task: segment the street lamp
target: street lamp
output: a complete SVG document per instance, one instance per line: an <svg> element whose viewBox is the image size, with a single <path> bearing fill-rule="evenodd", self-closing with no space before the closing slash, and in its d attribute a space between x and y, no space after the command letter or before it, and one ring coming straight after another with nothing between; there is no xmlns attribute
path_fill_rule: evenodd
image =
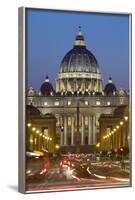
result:
<svg viewBox="0 0 135 200"><path fill-rule="evenodd" d="M119 129L119 125L117 125L116 128Z"/></svg>
<svg viewBox="0 0 135 200"><path fill-rule="evenodd" d="M127 120L128 122L128 116L124 116L125 122L126 122L125 125L125 136L124 145L125 147L129 145L127 145L127 139L128 141L127 137L128 131L128 125Z"/></svg>
<svg viewBox="0 0 135 200"><path fill-rule="evenodd" d="M55 147L57 149L59 149L60 147L57 143Z"/></svg>
<svg viewBox="0 0 135 200"><path fill-rule="evenodd" d="M120 135L120 146L123 146L123 142L122 133L122 127L124 123L123 121L120 121L121 130Z"/></svg>
<svg viewBox="0 0 135 200"><path fill-rule="evenodd" d="M32 129L33 133L36 129L34 126Z"/></svg>
<svg viewBox="0 0 135 200"><path fill-rule="evenodd" d="M38 130L36 131L37 135L40 131Z"/></svg>
<svg viewBox="0 0 135 200"><path fill-rule="evenodd" d="M128 116L126 116L124 117L125 121L128 121Z"/></svg>
<svg viewBox="0 0 135 200"><path fill-rule="evenodd" d="M120 125L122 126L124 124L123 121L120 121Z"/></svg>
<svg viewBox="0 0 135 200"><path fill-rule="evenodd" d="M100 147L100 143L97 143L96 146L98 149Z"/></svg>
<svg viewBox="0 0 135 200"><path fill-rule="evenodd" d="M31 123L28 123L27 126L30 127L31 127Z"/></svg>
<svg viewBox="0 0 135 200"><path fill-rule="evenodd" d="M122 147L120 148L121 154L121 159L123 162L123 153L124 149Z"/></svg>

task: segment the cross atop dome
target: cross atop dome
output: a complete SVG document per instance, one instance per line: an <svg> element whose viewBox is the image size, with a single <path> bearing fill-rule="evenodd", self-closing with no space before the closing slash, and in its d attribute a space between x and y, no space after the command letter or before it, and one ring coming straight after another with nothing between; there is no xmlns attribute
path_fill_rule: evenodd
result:
<svg viewBox="0 0 135 200"><path fill-rule="evenodd" d="M81 26L80 23L78 27L78 31L74 44L74 46L85 46L85 42L83 34L81 30Z"/></svg>
<svg viewBox="0 0 135 200"><path fill-rule="evenodd" d="M78 30L81 31L81 25L79 23Z"/></svg>
<svg viewBox="0 0 135 200"><path fill-rule="evenodd" d="M46 75L45 80L45 82L49 82L49 78L48 75Z"/></svg>
<svg viewBox="0 0 135 200"><path fill-rule="evenodd" d="M109 76L108 83L112 83L112 78L110 74Z"/></svg>
<svg viewBox="0 0 135 200"><path fill-rule="evenodd" d="M81 31L81 25L79 23L78 30L78 34L76 35L83 35Z"/></svg>

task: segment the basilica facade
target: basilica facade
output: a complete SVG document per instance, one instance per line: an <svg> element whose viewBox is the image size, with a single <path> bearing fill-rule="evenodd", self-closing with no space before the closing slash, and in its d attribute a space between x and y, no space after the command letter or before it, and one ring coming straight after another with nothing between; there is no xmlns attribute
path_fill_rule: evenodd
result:
<svg viewBox="0 0 135 200"><path fill-rule="evenodd" d="M51 83L48 76L45 77L44 83L41 84L39 91L37 91L31 87L27 90L26 99L27 105L31 105L37 108L43 116L47 114L53 114L56 119L56 132L54 135L56 136L55 141L60 147L60 152L90 152L95 151L96 146L99 142L98 140L100 133L100 116L104 114L109 115L113 114L116 109L121 106L128 106L129 102L129 95L125 90L120 88L118 90L113 82L111 75L108 79L108 82L104 87L102 79L99 65L97 60L95 56L91 51L86 48L86 44L80 26L77 35L74 42L73 48L69 51L66 54L62 60L59 68L59 72L57 76L56 85L55 89ZM103 131L107 131L107 129Z"/></svg>

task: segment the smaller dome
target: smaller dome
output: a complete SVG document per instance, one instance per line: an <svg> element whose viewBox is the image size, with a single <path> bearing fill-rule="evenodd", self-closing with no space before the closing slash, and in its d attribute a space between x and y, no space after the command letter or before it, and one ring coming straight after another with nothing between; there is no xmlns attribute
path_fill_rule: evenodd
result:
<svg viewBox="0 0 135 200"><path fill-rule="evenodd" d="M110 76L108 82L106 85L104 89L104 91L105 95L110 96L114 95L115 94L117 89L116 90L116 86L112 83L112 79Z"/></svg>
<svg viewBox="0 0 135 200"><path fill-rule="evenodd" d="M40 88L41 94L46 96L50 96L54 95L55 92L52 85L49 80L48 76L46 76L45 81L41 86Z"/></svg>

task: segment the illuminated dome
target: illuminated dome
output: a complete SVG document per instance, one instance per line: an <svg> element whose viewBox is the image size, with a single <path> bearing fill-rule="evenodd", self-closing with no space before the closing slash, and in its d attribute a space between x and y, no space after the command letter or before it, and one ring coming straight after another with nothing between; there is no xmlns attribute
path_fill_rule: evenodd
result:
<svg viewBox="0 0 135 200"><path fill-rule="evenodd" d="M65 55L61 62L58 77L57 86L56 91L69 91L71 92L81 90L85 91L89 91L102 92L102 84L101 75L99 70L99 66L96 58L91 51L89 51L86 47L84 37L81 31L81 27L79 25L79 30L76 37L73 48Z"/></svg>
<svg viewBox="0 0 135 200"><path fill-rule="evenodd" d="M110 96L115 95L117 88L116 90L116 86L112 83L112 79L110 76L108 82L106 85L104 89L104 91L105 95Z"/></svg>
<svg viewBox="0 0 135 200"><path fill-rule="evenodd" d="M55 92L52 85L49 80L48 76L46 76L45 81L41 86L40 90L42 95L46 96L50 96L51 95L52 96Z"/></svg>
<svg viewBox="0 0 135 200"><path fill-rule="evenodd" d="M86 72L99 73L99 68L98 63L95 57L86 47L87 46L81 46L75 45L74 48L69 51L64 57L61 63L60 68L60 73L73 72Z"/></svg>

